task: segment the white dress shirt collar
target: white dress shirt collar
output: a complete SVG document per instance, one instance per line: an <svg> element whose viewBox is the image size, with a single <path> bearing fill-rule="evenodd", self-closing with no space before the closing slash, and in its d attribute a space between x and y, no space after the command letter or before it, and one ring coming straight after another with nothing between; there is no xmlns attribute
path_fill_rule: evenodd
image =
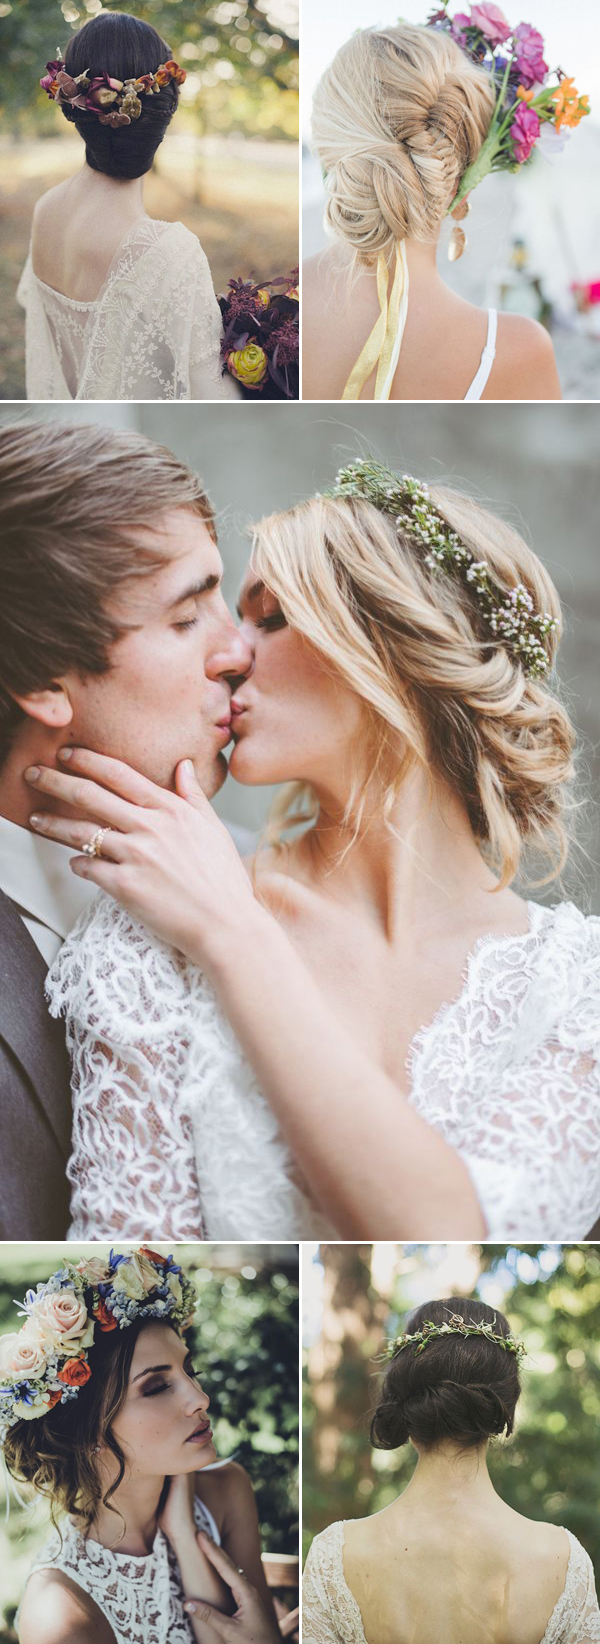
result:
<svg viewBox="0 0 600 1644"><path fill-rule="evenodd" d="M68 864L75 853L73 849L38 835L0 816L0 887L17 905L22 912L49 929L62 941L97 893L97 887L73 875Z"/></svg>

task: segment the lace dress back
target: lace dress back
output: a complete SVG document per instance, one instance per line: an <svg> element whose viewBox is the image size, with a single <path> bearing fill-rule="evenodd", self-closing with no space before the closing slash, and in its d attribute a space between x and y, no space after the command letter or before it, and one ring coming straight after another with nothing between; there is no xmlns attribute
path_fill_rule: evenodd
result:
<svg viewBox="0 0 600 1644"><path fill-rule="evenodd" d="M335 1236L296 1175L286 1142L213 992L200 972L105 896L98 897L73 929L49 974L47 989L51 1013L64 1014L73 1070L72 1235L73 1239L193 1237L289 1240ZM410 1102L462 1156L474 1182L492 1240L584 1240L600 1212L600 922L565 902L553 910L530 904L530 928L524 936L483 938L472 953L458 999L446 1005L415 1038L409 1060Z"/></svg>
<svg viewBox="0 0 600 1644"><path fill-rule="evenodd" d="M194 1632L183 1608L184 1596L179 1570L170 1546L162 1531L158 1530L151 1554L142 1557L106 1549L98 1542L85 1538L71 1522L67 1521L37 1556L30 1573L43 1569L57 1569L63 1571L93 1599L111 1626L117 1644L194 1644ZM194 1510L197 1528L205 1531L218 1545L221 1539L213 1516L201 1500L196 1497Z"/></svg>
<svg viewBox="0 0 600 1644"><path fill-rule="evenodd" d="M367 1644L361 1611L344 1577L344 1522L339 1520L314 1538L306 1562L302 1593L303 1644ZM593 1568L588 1554L573 1534L567 1530L569 1558L564 1589L550 1617L540 1644L600 1644L600 1612L595 1588Z"/></svg>
<svg viewBox="0 0 600 1644"><path fill-rule="evenodd" d="M93 302L78 302L51 288L34 274L30 251L16 296L26 311L26 387L28 400L189 400L238 398L236 386L229 375L222 377L219 354L222 324L208 263L197 237L181 224L141 218L120 242L100 294Z"/></svg>

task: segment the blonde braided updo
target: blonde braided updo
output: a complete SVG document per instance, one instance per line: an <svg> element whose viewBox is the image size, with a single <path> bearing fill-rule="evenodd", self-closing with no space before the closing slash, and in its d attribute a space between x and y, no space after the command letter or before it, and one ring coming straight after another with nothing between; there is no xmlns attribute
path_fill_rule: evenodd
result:
<svg viewBox="0 0 600 1644"><path fill-rule="evenodd" d="M465 170L475 160L489 129L495 100L490 75L469 60L449 35L428 28L403 24L361 30L340 48L318 85L313 104L313 145L326 175L327 206L326 217L335 234L349 243L359 261L368 263L403 239L435 240Z"/></svg>

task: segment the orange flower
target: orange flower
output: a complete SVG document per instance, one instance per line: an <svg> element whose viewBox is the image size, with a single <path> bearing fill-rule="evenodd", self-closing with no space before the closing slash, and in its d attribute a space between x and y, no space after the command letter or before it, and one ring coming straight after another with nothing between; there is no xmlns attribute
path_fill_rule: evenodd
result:
<svg viewBox="0 0 600 1644"><path fill-rule="evenodd" d="M516 94L517 98L527 103L531 103L533 101L535 93L533 89L534 88L528 89L521 85L520 85L517 90Z"/></svg>
<svg viewBox="0 0 600 1644"><path fill-rule="evenodd" d="M553 94L553 101L556 107L555 126L559 132L564 124L569 128L576 127L584 116L590 113L589 98L578 93L573 79L565 78Z"/></svg>
<svg viewBox="0 0 600 1644"><path fill-rule="evenodd" d="M180 68L174 60L170 59L164 64L159 66L155 78L158 85L162 87L167 85L172 80L181 85L186 80L186 71Z"/></svg>
<svg viewBox="0 0 600 1644"><path fill-rule="evenodd" d="M168 1258L151 1250L149 1247L142 1246L140 1249L139 1254L145 1257L153 1263L155 1263L161 1266L166 1266Z"/></svg>
<svg viewBox="0 0 600 1644"><path fill-rule="evenodd" d="M101 1299L97 1308L94 1312L94 1316L98 1321L102 1331L107 1332L117 1328L117 1322L110 1311L106 1307L105 1302Z"/></svg>
<svg viewBox="0 0 600 1644"><path fill-rule="evenodd" d="M84 1385L91 1378L91 1371L88 1363L83 1357L67 1359L57 1378L67 1385L76 1387Z"/></svg>
<svg viewBox="0 0 600 1644"><path fill-rule="evenodd" d="M52 1409L62 1398L62 1394L60 1390L55 1390L49 1394L49 1401L47 1407L48 1410Z"/></svg>

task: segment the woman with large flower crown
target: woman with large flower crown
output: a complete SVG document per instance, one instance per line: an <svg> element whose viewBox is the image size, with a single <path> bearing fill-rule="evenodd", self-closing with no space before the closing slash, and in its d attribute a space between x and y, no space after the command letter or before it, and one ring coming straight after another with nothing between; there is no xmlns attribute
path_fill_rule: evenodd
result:
<svg viewBox="0 0 600 1644"><path fill-rule="evenodd" d="M333 238L326 250L305 262L303 281L303 391L306 398L386 400L548 400L562 397L549 333L529 318L474 306L446 287L436 263L439 234L449 213L454 221L448 256L455 261L465 246L464 222L471 192L491 170L518 170L538 148L551 155L589 111L589 102L560 70L550 74L541 34L527 22L514 26L496 4L473 4L452 16L445 0L422 27L403 22L356 31L338 52L316 88L313 112L313 145L325 176L326 220Z"/></svg>
<svg viewBox="0 0 600 1644"><path fill-rule="evenodd" d="M179 222L150 219L144 205L144 181L176 110L185 73L171 56L168 45L150 24L129 14L98 9L99 13L71 36L65 53L50 61L39 84L85 142L85 159L77 174L43 194L34 211L30 250L17 295L26 312L26 387L28 400L193 400L238 398L238 390L230 374L222 375L220 352L222 325L207 258L195 234Z"/></svg>
<svg viewBox="0 0 600 1644"><path fill-rule="evenodd" d="M237 1463L217 1464L208 1411L210 1400L184 1340L195 1304L195 1290L173 1257L143 1248L71 1260L28 1293L22 1306L27 1322L18 1330L0 1338L0 1439L9 1475L44 1495L50 1503L56 1531L33 1565L18 1616L19 1644L194 1644L235 1644L235 1640L274 1644L280 1636L262 1570L256 1512L249 1478Z"/></svg>
<svg viewBox="0 0 600 1644"><path fill-rule="evenodd" d="M512 1336L507 1318L477 1299L451 1297L422 1304L409 1316L404 1333L389 1345L389 1361L371 1423L371 1444L389 1452L410 1443L418 1457L409 1485L382 1510L370 1516L330 1524L312 1542L305 1569L303 1597L303 1644L431 1644L587 1644L600 1644L600 1616L590 1556L572 1532L552 1523L528 1519L503 1502L490 1479L487 1462L489 1446L512 1433L521 1386L518 1366L526 1348Z"/></svg>

